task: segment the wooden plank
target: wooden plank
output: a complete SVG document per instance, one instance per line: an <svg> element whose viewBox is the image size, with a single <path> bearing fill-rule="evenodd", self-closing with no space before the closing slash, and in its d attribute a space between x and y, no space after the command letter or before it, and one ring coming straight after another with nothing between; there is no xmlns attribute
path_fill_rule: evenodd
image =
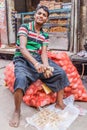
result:
<svg viewBox="0 0 87 130"><path fill-rule="evenodd" d="M70 47L69 51L72 52L73 50L74 37L74 19L75 9L75 5L74 7L75 3L75 0L72 0L72 5L71 18L71 26L70 39Z"/></svg>
<svg viewBox="0 0 87 130"><path fill-rule="evenodd" d="M8 38L9 38L9 43L8 44L12 44L15 43L15 23L13 24L13 22L12 22L12 15L11 12L14 10L14 1L13 0L7 0L7 6L8 8L7 8L7 11L8 11ZM13 24L13 25L12 24ZM13 26L14 26L14 27Z"/></svg>
<svg viewBox="0 0 87 130"><path fill-rule="evenodd" d="M15 50L15 48L0 48L0 54L14 54Z"/></svg>
<svg viewBox="0 0 87 130"><path fill-rule="evenodd" d="M74 51L73 49L74 53L77 53L77 6L78 2L79 1L75 0L75 20L74 33Z"/></svg>
<svg viewBox="0 0 87 130"><path fill-rule="evenodd" d="M77 9L77 21L78 19L77 28L77 52L81 51L80 50L80 49L81 45L80 47L81 41L81 10L80 3L81 5L80 0L78 0Z"/></svg>

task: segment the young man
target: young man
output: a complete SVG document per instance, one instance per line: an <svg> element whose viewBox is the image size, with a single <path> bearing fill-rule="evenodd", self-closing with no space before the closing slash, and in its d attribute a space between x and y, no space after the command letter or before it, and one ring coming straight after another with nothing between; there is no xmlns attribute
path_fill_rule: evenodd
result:
<svg viewBox="0 0 87 130"><path fill-rule="evenodd" d="M20 112L21 102L24 94L26 90L32 82L37 81L35 80L39 79L47 85L53 91L58 93L56 104L57 109L59 106L62 110L63 109L65 108L65 104L63 102L63 89L70 84L65 73L59 66L47 57L47 48L49 40L49 37L47 33L43 32L42 28L43 24L47 22L49 14L49 11L47 7L43 6L39 6L36 10L36 12L34 16L34 21L27 24L24 24L20 27L18 32L17 47L14 58L15 72L15 77L16 77L14 85L14 97L15 107L12 119L9 124L13 127L18 127L20 119Z"/></svg>

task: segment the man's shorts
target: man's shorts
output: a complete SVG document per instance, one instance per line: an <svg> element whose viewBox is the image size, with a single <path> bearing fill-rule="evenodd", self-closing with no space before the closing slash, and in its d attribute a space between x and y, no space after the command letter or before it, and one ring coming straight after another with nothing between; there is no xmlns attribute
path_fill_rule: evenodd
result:
<svg viewBox="0 0 87 130"><path fill-rule="evenodd" d="M23 90L24 93L28 87L34 82L38 79L39 79L49 87L53 92L57 92L62 89L66 87L67 86L69 86L69 82L66 74L64 70L50 59L48 59L49 63L49 65L53 67L54 68L53 75L49 78L45 78L43 74L44 73L38 73L36 69L35 70L34 65L23 57L21 56L17 56L19 57L15 57L13 60L13 62L15 66L15 77L16 77L14 85L14 89L15 91L19 88ZM32 56L40 63L42 63L41 58L39 54L35 55Z"/></svg>

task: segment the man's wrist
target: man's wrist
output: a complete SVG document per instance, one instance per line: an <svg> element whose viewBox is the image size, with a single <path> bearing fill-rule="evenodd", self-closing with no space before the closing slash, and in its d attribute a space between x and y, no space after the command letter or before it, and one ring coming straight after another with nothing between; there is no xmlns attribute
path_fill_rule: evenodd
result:
<svg viewBox="0 0 87 130"><path fill-rule="evenodd" d="M37 62L34 64L35 67L39 65L41 63Z"/></svg>
<svg viewBox="0 0 87 130"><path fill-rule="evenodd" d="M54 70L54 68L50 66L49 67L48 65L47 70L49 70L53 72Z"/></svg>

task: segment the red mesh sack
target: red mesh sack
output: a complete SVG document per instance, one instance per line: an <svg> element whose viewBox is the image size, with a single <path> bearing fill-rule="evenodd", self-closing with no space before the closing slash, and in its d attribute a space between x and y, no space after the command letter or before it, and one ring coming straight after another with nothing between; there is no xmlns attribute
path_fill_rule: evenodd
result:
<svg viewBox="0 0 87 130"><path fill-rule="evenodd" d="M85 88L83 84L81 78L80 80L80 76L76 68L72 63L70 59L66 53L64 52L57 53L53 52L48 52L48 57L58 64L59 65L64 69L68 77L70 84L70 86L68 86L64 89L65 93L65 97L70 96L72 94L74 95L75 99L76 100L83 101L87 101L87 93ZM43 83L39 80L38 79L35 83L31 84L29 88L27 90L23 98L23 101L28 105L37 107L46 105L52 103L54 103L56 100L56 93L52 93L52 91L50 94L46 94L42 87ZM13 92L13 87L15 78L14 73L14 66L12 62L6 66L4 74L5 74L5 78L6 86L11 90L9 91Z"/></svg>
<svg viewBox="0 0 87 130"><path fill-rule="evenodd" d="M53 103L56 101L56 93L51 92L50 94L46 94L42 86L43 85L45 85L39 80L37 80L37 81L31 84L27 90L24 96L23 95L23 100L27 105L37 107L44 106L48 104ZM4 81L5 80L6 87L12 92L14 91L13 87L15 79L14 72L14 66L12 61L11 63L7 65L4 72L5 77Z"/></svg>
<svg viewBox="0 0 87 130"><path fill-rule="evenodd" d="M8 87L12 93L14 90L13 88L15 79L14 72L14 66L12 61L11 63L9 63L6 67L4 72L5 78L4 79L6 87Z"/></svg>
<svg viewBox="0 0 87 130"><path fill-rule="evenodd" d="M75 100L83 101L87 101L87 92L83 84L79 74L76 68L72 63L72 62L67 54L64 52L57 53L53 52L48 52L48 57L50 58L64 69L68 77L70 84L70 85L66 87L64 91L65 91L65 97L69 96L69 95L73 94L75 98Z"/></svg>
<svg viewBox="0 0 87 130"><path fill-rule="evenodd" d="M37 107L44 106L48 104L53 103L56 101L56 93L51 92L50 94L46 94L42 87L42 83L43 84L40 80L37 80L36 82L31 85L30 86L26 92L23 98L23 100L27 105ZM35 90L36 88L36 92Z"/></svg>

